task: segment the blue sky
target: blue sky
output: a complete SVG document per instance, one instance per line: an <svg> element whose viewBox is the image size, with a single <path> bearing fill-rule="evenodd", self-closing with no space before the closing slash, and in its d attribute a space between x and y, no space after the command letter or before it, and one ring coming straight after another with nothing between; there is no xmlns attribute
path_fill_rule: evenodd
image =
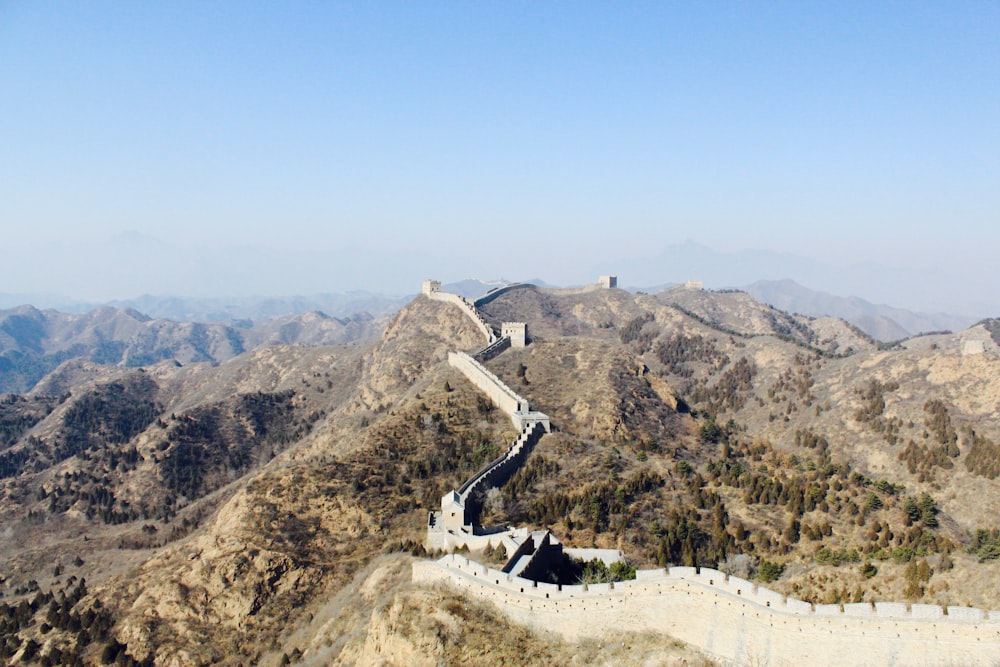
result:
<svg viewBox="0 0 1000 667"><path fill-rule="evenodd" d="M609 260L648 259L687 239L721 250L767 249L846 267L859 261L940 272L997 291L988 270L1000 250L1000 2L814 3L294 3L0 2L0 222L0 292L55 292L83 298L129 297L141 292L308 293L367 286L406 291L425 275L539 278L566 283L589 281L591 268ZM106 268L123 249L140 255L126 273ZM662 282L684 280L664 267Z"/></svg>

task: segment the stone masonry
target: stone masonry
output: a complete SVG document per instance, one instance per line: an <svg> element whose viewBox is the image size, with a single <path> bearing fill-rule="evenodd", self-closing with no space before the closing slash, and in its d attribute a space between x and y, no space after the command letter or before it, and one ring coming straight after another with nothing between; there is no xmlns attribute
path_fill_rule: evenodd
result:
<svg viewBox="0 0 1000 667"><path fill-rule="evenodd" d="M510 554L524 555L524 548L533 538L525 531L506 529L489 533L477 525L484 495L489 488L503 485L523 463L535 444L550 428L549 417L543 413L531 410L528 401L516 393L480 363L501 353L511 346L523 347L526 342L526 325L522 323L504 323L499 339L471 301L440 291L438 281L425 281L425 294L436 300L449 302L457 305L477 323L481 324L487 341L486 347L471 355L461 352L449 352L449 363L489 397L494 404L508 415L519 435L503 454L483 467L457 490L445 494L441 499L441 511L429 514L427 545L432 548L444 549L465 546L484 548L502 543ZM547 548L559 541L539 538L537 542ZM533 560L529 558L522 563L527 567ZM513 555L509 564L514 565Z"/></svg>
<svg viewBox="0 0 1000 667"><path fill-rule="evenodd" d="M536 441L549 428L547 415L531 411L526 399L520 397L470 355L458 352L449 354L449 361L509 415L521 434L502 456L486 465L459 489L442 497L442 512L432 512L428 524L428 547L443 549L466 547L475 550L503 545L510 558L501 570L491 569L459 555L448 555L437 561L419 561L413 564L413 582L426 584L444 582L491 603L516 622L554 632L572 641L595 637L616 640L622 632L662 632L696 647L726 664L797 665L997 665L1000 654L1000 612L962 607L878 602L840 605L813 605L709 568L676 567L638 571L635 581L572 586L549 584L531 579L533 564L562 553L562 546L550 532L521 529L482 529L476 525L483 489L503 484L523 462ZM473 304L463 299L471 318L485 323ZM504 339L510 347L509 335L496 339L491 330L486 351Z"/></svg>
<svg viewBox="0 0 1000 667"><path fill-rule="evenodd" d="M417 561L413 566L414 583L446 582L476 598L494 603L503 614L521 624L554 632L573 642L586 638L617 642L624 631L665 633L698 648L726 665L899 665L996 665L1000 650L1000 613L968 608L892 603L829 605L811 605L712 569L684 567L638 571L636 580L611 584L563 585L548 584L486 567L459 555L448 555L437 561Z"/></svg>

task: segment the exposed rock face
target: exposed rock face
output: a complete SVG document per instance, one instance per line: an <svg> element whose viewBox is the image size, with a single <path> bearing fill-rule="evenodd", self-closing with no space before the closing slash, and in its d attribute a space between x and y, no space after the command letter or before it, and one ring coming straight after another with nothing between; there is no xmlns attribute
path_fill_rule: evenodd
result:
<svg viewBox="0 0 1000 667"><path fill-rule="evenodd" d="M457 307L432 301L424 297L419 297L401 311L387 329L380 342L364 360L359 402L368 408L377 409L390 404L417 381L430 367L447 359L448 352L454 349L470 349L481 346L481 334Z"/></svg>
<svg viewBox="0 0 1000 667"><path fill-rule="evenodd" d="M258 655L265 646L248 646L240 644L240 637L253 637L265 629L276 631L281 619L279 608L290 612L324 580L321 567L299 562L283 552L264 548L249 539L247 497L239 494L219 510L217 519L207 532L151 558L134 577L123 583L122 596L133 601L124 613L120 625L120 638L135 656L154 655L156 664L195 664L205 662L225 662L233 655Z"/></svg>

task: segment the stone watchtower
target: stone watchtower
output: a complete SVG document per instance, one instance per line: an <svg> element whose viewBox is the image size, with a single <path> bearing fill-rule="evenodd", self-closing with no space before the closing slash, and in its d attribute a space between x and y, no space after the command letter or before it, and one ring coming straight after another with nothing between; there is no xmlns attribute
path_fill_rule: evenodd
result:
<svg viewBox="0 0 1000 667"><path fill-rule="evenodd" d="M429 296L434 293L441 292L441 283L440 281L428 279L423 282L422 294Z"/></svg>
<svg viewBox="0 0 1000 667"><path fill-rule="evenodd" d="M441 524L445 530L461 531L465 524L465 506L459 493L454 490L441 497Z"/></svg>
<svg viewBox="0 0 1000 667"><path fill-rule="evenodd" d="M522 322L503 322L501 326L501 338L506 337L510 338L510 344L512 348L522 348L526 346L526 323Z"/></svg>
<svg viewBox="0 0 1000 667"><path fill-rule="evenodd" d="M617 276L605 275L603 276L599 276L599 284L602 288L609 289L617 287Z"/></svg>

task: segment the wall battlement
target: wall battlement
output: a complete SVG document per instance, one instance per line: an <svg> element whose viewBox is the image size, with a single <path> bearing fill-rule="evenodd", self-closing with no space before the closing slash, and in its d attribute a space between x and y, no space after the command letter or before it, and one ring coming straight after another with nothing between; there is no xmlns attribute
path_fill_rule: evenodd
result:
<svg viewBox="0 0 1000 667"><path fill-rule="evenodd" d="M448 356L449 364L463 373L473 384L487 395L495 405L505 412L511 419L515 427L520 431L524 429L527 424L534 422L541 422L547 432L550 428L548 416L538 412L532 412L528 401L516 393L494 374L468 354L461 352L451 352Z"/></svg>
<svg viewBox="0 0 1000 667"><path fill-rule="evenodd" d="M451 491L441 498L441 511L439 515L431 514L428 526L430 532L441 533L450 530L474 535L485 493L488 489L504 485L523 463L537 442L545 432L544 423L535 421L528 423L514 441L502 455L487 464L471 477L456 491ZM458 547L461 541L437 535L430 542L448 543ZM483 543L483 549L491 543ZM472 543L463 541L468 546Z"/></svg>
<svg viewBox="0 0 1000 667"><path fill-rule="evenodd" d="M592 636L593 628L602 627L611 635L625 631L665 632L723 660L736 663L783 664L870 665L993 665L1000 652L1000 613L974 609L890 603L833 605L810 605L716 570L679 567L639 571L636 580L611 584L567 586L540 583L484 566L459 555L449 555L437 561L419 561L413 564L413 581L423 583L446 582L481 599L496 603L513 620L559 633L572 640Z"/></svg>
<svg viewBox="0 0 1000 667"><path fill-rule="evenodd" d="M483 305L487 304L500 296L511 291L520 289L533 288L536 286L528 283L514 283L501 287L492 289L484 295L474 301L474 306L478 308Z"/></svg>
<svg viewBox="0 0 1000 667"><path fill-rule="evenodd" d="M511 339L507 336L502 336L498 340L477 352L471 356L478 362L485 362L497 356L511 347Z"/></svg>
<svg viewBox="0 0 1000 667"><path fill-rule="evenodd" d="M514 473L523 463L534 446L544 433L544 428L538 421L525 426L519 436L503 455L491 462L465 483L458 491L468 515L473 508L472 514L477 518L480 502L479 497L489 488L501 486L507 482ZM474 523L470 518L466 523Z"/></svg>

